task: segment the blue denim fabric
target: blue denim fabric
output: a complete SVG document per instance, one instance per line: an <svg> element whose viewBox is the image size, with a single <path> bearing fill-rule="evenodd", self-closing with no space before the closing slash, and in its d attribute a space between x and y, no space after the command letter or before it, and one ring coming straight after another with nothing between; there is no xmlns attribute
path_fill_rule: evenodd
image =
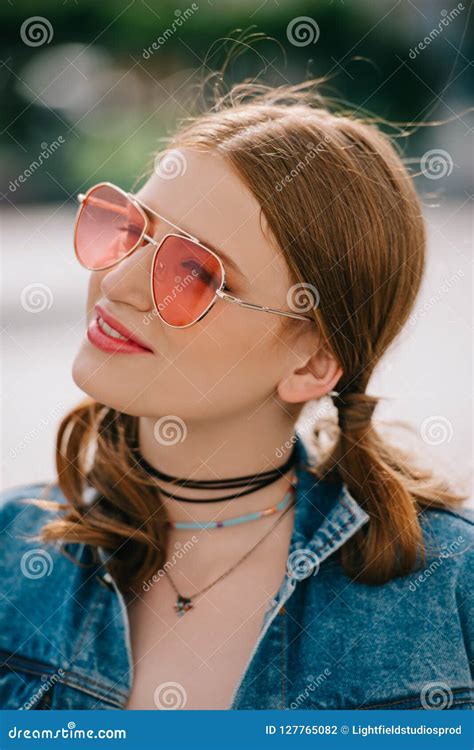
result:
<svg viewBox="0 0 474 750"><path fill-rule="evenodd" d="M343 484L317 481L304 467L311 460L301 437L296 437L299 460L295 521L289 549L288 571L266 613L260 635L234 694L230 709L280 709L459 708L472 710L474 699L472 676L474 632L474 614L469 598L473 589L474 518L470 511L425 511L421 518L428 557L418 571L375 587L350 580L342 570L337 550L370 519ZM0 563L2 579L0 598L0 709L124 709L133 679L128 623L124 601L103 565L91 566L91 549L81 544L67 546L77 565L56 547L26 538L38 531L51 512L23 504L21 499L40 496L45 484L33 484L11 488L0 495ZM55 484L49 494L53 499L65 501Z"/></svg>

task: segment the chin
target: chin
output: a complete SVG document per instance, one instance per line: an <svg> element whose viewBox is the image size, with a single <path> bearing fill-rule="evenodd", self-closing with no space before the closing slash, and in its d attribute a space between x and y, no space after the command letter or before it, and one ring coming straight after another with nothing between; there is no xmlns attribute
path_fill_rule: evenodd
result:
<svg viewBox="0 0 474 750"><path fill-rule="evenodd" d="M104 363L96 353L90 350L90 346L88 342L84 342L76 355L72 365L71 375L74 382L84 393L100 403L113 408L120 410L122 405L126 403L125 397L121 398L111 385L114 379L110 371L110 363Z"/></svg>
<svg viewBox="0 0 474 750"><path fill-rule="evenodd" d="M146 391L138 397L134 398L135 394L141 391L140 386L129 377L120 377L116 365L110 360L105 363L99 357L94 356L94 352L88 352L87 342L80 349L73 362L71 374L74 382L84 393L99 403L131 416L144 416L147 411L146 407L147 397Z"/></svg>

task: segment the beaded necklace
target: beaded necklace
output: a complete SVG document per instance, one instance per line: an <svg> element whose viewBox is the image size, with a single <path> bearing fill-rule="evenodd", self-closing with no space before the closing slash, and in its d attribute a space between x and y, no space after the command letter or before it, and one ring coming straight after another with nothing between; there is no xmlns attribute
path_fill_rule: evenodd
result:
<svg viewBox="0 0 474 750"><path fill-rule="evenodd" d="M293 493L293 490L296 485L296 479L291 482L292 486L283 499L277 504L266 509L250 513L224 520L216 520L205 522L179 522L167 521L168 526L175 529L206 529L221 528L238 525L247 522L253 521L273 514L286 508L290 501Z"/></svg>

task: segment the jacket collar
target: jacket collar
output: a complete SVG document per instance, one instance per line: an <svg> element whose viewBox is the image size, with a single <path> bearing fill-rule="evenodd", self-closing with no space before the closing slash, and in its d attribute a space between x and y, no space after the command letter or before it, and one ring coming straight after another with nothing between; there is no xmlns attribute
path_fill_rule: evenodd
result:
<svg viewBox="0 0 474 750"><path fill-rule="evenodd" d="M318 479L310 470L316 462L307 449L300 434L295 432L295 448L297 456L296 472L297 480L294 530L291 538L289 551L290 555L300 550L307 550L321 563L339 548L365 524L369 521L369 516L350 493L345 483Z"/></svg>
<svg viewBox="0 0 474 750"><path fill-rule="evenodd" d="M318 479L311 471L317 461L310 456L301 435L296 432L294 438L296 457L295 469L297 482L295 511L293 529L290 540L285 577L275 597L270 601L264 617L259 642L279 610L283 607L299 582L317 573L322 562L336 551L368 521L369 517L352 496L344 483ZM231 707L234 707L236 692Z"/></svg>

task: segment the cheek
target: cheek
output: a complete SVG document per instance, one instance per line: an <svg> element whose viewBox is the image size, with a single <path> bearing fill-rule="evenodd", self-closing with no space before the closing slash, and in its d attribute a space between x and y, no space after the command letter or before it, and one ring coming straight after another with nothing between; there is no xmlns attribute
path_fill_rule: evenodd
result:
<svg viewBox="0 0 474 750"><path fill-rule="evenodd" d="M235 351L235 360L252 352L270 354L272 350L278 349L278 342L284 343L280 341L281 327L281 320L278 316L258 311L248 309L223 301L215 305L216 314L210 318L206 333L223 350Z"/></svg>
<svg viewBox="0 0 474 750"><path fill-rule="evenodd" d="M272 321L269 315L249 310L233 308L217 310L217 306L200 322L191 328L182 332L173 331L173 343L169 348L175 350L173 358L177 367L186 373L198 391L224 395L229 398L229 388L236 397L240 391L267 392L275 387L285 367L286 348L280 336L281 323L277 317Z"/></svg>

